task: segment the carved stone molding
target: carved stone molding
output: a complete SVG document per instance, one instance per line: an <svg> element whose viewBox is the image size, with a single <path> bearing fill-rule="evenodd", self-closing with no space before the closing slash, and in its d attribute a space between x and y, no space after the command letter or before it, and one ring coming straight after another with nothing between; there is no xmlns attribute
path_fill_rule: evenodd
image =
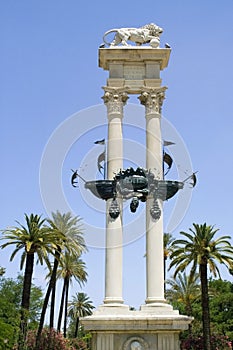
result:
<svg viewBox="0 0 233 350"><path fill-rule="evenodd" d="M123 350L135 350L133 349L142 350L149 350L149 346L147 342L141 337L131 337L124 343Z"/></svg>
<svg viewBox="0 0 233 350"><path fill-rule="evenodd" d="M138 98L140 100L141 104L145 106L146 110L146 115L152 114L157 113L155 114L160 114L161 112L162 105L165 98L165 90L168 88L164 87L160 87L162 88L151 89L153 88L148 88L143 90L141 94Z"/></svg>
<svg viewBox="0 0 233 350"><path fill-rule="evenodd" d="M109 116L112 114L118 114L122 116L123 116L123 107L126 103L128 99L128 95L126 91L123 89L118 89L106 87L104 89L105 91L104 96L101 98L103 99L105 104L107 107Z"/></svg>

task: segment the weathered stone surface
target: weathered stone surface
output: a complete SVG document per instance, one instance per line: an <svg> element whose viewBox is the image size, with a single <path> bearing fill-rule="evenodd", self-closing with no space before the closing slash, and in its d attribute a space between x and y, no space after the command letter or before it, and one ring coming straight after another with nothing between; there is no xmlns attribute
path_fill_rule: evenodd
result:
<svg viewBox="0 0 233 350"><path fill-rule="evenodd" d="M121 214L115 221L107 218L106 225L106 259L105 292L104 304L98 307L94 314L81 320L84 328L92 333L92 350L179 350L179 333L183 330L187 329L192 319L186 316L181 315L168 304L164 298L163 231L162 199L158 204L162 214L157 221L150 216L150 209L154 198L150 198L147 203L146 218L146 303L137 311L131 311L128 306L123 303L122 292L122 234L123 224ZM156 169L158 179L163 179L162 160L161 110L165 94L166 87L161 86L160 71L167 67L170 55L170 48L165 49L148 47L114 47L99 49L99 67L109 71L109 75L103 98L108 112L108 178L110 179L121 169L123 156L122 139L123 110L129 94L138 94L141 104L145 106L146 131L146 169Z"/></svg>
<svg viewBox="0 0 233 350"><path fill-rule="evenodd" d="M85 318L81 320L86 330L90 330L93 335L92 346L94 350L121 350L131 350L131 345L138 341L142 349L159 350L179 350L179 333L187 328L192 319L186 316L180 315L168 305L166 314L164 309L162 314L157 314L158 310L152 307L146 307L139 311L131 311L125 307L101 307L91 316ZM162 307L160 311L162 313Z"/></svg>
<svg viewBox="0 0 233 350"><path fill-rule="evenodd" d="M99 66L105 70L109 70L110 72L111 65L123 65L121 66L130 65L133 67L143 64L144 66L153 64L154 66L158 64L159 69L156 67L157 75L158 75L160 70L162 70L168 66L169 59L170 57L171 49L162 49L162 48L154 50L149 47L116 47L112 48L99 48ZM147 74L146 78L151 78L151 74L155 75L155 72L151 73L152 72L148 69L146 73ZM123 78L123 72L121 77Z"/></svg>

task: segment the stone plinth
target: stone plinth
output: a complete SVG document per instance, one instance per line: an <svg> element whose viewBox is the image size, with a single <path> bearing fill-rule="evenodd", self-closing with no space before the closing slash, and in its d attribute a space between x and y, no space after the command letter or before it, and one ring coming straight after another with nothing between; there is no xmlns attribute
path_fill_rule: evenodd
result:
<svg viewBox="0 0 233 350"><path fill-rule="evenodd" d="M129 350L134 349L133 345L141 345L138 349L145 350L180 350L179 333L184 330L187 329L192 319L186 316L179 315L178 312L173 310L171 306L167 304L167 307L157 308L149 307L145 305L140 311L131 311L127 308L111 307L106 311L106 307L101 307L91 316L82 319L82 323L87 331L91 331L92 335L92 350Z"/></svg>
<svg viewBox="0 0 233 350"><path fill-rule="evenodd" d="M139 94L146 87L156 88L161 86L160 71L167 67L171 50L169 49L155 49L148 47L115 47L117 48L99 49L99 66L109 71L109 79L107 79L107 86L118 88L125 88L125 91L130 94Z"/></svg>

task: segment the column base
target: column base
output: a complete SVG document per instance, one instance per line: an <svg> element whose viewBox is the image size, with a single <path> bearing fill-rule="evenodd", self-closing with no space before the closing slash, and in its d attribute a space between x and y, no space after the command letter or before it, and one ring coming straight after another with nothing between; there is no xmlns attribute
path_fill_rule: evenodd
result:
<svg viewBox="0 0 233 350"><path fill-rule="evenodd" d="M158 302L151 302L140 306L140 311L143 313L148 314L161 315L174 316L179 315L179 311L178 310L174 310L172 306L165 301L164 302L160 301L161 302L156 301Z"/></svg>
<svg viewBox="0 0 233 350"><path fill-rule="evenodd" d="M150 297L148 297L145 301L146 304L158 304L156 303L163 304L168 304L167 300L165 299Z"/></svg>
<svg viewBox="0 0 233 350"><path fill-rule="evenodd" d="M94 311L92 316L90 317L108 317L109 315L113 315L114 317L117 315L126 315L130 312L130 308L128 305L124 304L116 303L112 302L112 303L103 304L101 305Z"/></svg>
<svg viewBox="0 0 233 350"><path fill-rule="evenodd" d="M120 304L118 305L122 305L124 302L124 300L122 298L106 297L103 302L105 306L106 305L115 305L113 306Z"/></svg>

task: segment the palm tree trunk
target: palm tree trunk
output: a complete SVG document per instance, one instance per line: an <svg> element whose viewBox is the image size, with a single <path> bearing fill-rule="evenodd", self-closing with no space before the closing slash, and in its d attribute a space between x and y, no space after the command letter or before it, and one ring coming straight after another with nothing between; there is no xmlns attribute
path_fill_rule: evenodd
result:
<svg viewBox="0 0 233 350"><path fill-rule="evenodd" d="M24 275L23 289L22 293L21 310L20 326L19 343L19 350L24 349L25 342L27 333L27 328L28 316L30 304L30 300L31 288L33 271L34 263L34 253L31 253L26 255L26 263Z"/></svg>
<svg viewBox="0 0 233 350"><path fill-rule="evenodd" d="M164 267L164 293L166 299L166 265L167 257L164 257L163 261Z"/></svg>
<svg viewBox="0 0 233 350"><path fill-rule="evenodd" d="M46 313L51 292L53 289L56 282L56 277L58 265L58 261L60 254L60 252L56 252L55 255L53 270L51 276L49 283L44 300L44 301L40 318L40 321L37 333L36 345L36 349L38 348L43 327Z"/></svg>
<svg viewBox="0 0 233 350"><path fill-rule="evenodd" d="M61 251L61 247L58 247L57 251L55 252L55 256L51 278L52 282L52 294L51 298L50 315L50 328L51 330L54 326L54 314L55 306L56 288L56 280L57 270L58 268Z"/></svg>
<svg viewBox="0 0 233 350"><path fill-rule="evenodd" d="M78 336L79 322L79 318L78 316L76 320L75 329L74 338L77 338Z"/></svg>
<svg viewBox="0 0 233 350"><path fill-rule="evenodd" d="M56 281L55 279L55 283L52 289L51 301L50 312L50 329L53 329L54 327L54 318L55 306L56 290Z"/></svg>
<svg viewBox="0 0 233 350"><path fill-rule="evenodd" d="M192 316L192 306L190 302L189 301L185 309L185 311L187 316ZM191 337L192 334L192 324L191 322L188 326L188 332Z"/></svg>
<svg viewBox="0 0 233 350"><path fill-rule="evenodd" d="M211 346L210 327L210 320L209 303L208 286L207 265L207 259L205 258L203 262L200 265L200 271L201 289L202 309L202 314L203 332L204 346L204 350L211 350Z"/></svg>
<svg viewBox="0 0 233 350"><path fill-rule="evenodd" d="M66 277L66 288L65 303L64 321L64 338L66 338L67 321L68 305L68 301L69 285L69 277Z"/></svg>
<svg viewBox="0 0 233 350"><path fill-rule="evenodd" d="M60 332L61 330L61 324L63 312L64 306L64 301L66 288L66 284L65 279L64 279L62 292L60 306L58 320L57 327L57 331Z"/></svg>

